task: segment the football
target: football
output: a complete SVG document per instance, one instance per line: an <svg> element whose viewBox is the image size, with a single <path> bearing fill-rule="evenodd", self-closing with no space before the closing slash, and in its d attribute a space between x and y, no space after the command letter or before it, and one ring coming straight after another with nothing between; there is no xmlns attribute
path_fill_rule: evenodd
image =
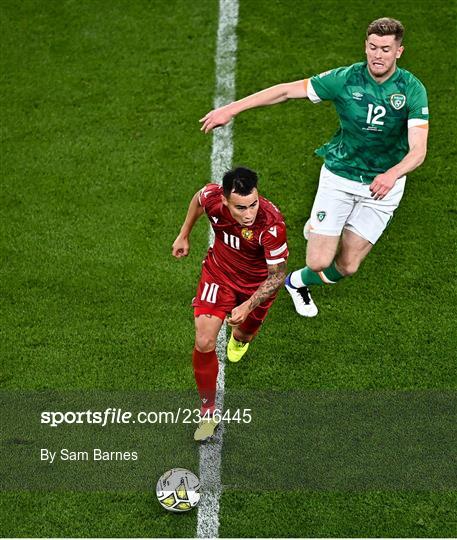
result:
<svg viewBox="0 0 457 540"><path fill-rule="evenodd" d="M167 510L173 512L185 512L190 510L198 505L200 498L200 483L198 478L195 474L188 470L183 468L173 468L162 475L157 482L156 493L159 503Z"/></svg>

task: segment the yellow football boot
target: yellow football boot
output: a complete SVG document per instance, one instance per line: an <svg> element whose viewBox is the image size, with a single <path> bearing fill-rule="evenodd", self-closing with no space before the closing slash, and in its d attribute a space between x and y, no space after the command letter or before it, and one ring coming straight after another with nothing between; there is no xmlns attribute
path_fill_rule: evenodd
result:
<svg viewBox="0 0 457 540"><path fill-rule="evenodd" d="M194 440L196 441L203 442L209 439L213 436L216 429L219 423L213 418L203 418L200 422L194 434Z"/></svg>
<svg viewBox="0 0 457 540"><path fill-rule="evenodd" d="M250 343L237 341L234 337L232 332L232 334L229 341L227 347L227 356L230 362L238 362L244 355L247 351Z"/></svg>

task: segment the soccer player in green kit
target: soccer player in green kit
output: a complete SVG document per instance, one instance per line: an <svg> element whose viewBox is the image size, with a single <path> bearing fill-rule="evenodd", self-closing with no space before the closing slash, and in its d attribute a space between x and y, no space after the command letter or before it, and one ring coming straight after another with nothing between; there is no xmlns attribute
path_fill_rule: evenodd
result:
<svg viewBox="0 0 457 540"><path fill-rule="evenodd" d="M293 300L297 312L302 316L313 317L319 312L309 293L308 286L316 284L333 284L345 277L355 273L388 224L402 197L407 174L422 164L426 156L429 114L426 91L422 83L409 72L396 66L403 52L402 42L404 29L400 22L391 18L380 18L368 25L365 44L366 61L330 70L310 78L274 86L209 112L201 121L204 133L225 124L242 111L256 107L276 104L290 99L307 98L314 104L327 99L333 101L340 119L340 127L331 140L315 152L324 158L317 191L310 218L305 226L305 235L308 239L305 267L287 275L286 287Z"/></svg>

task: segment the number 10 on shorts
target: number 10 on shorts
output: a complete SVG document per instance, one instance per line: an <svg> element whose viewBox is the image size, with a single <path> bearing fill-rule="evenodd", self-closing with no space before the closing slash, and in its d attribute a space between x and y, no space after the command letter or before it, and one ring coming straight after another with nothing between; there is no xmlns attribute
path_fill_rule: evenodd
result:
<svg viewBox="0 0 457 540"><path fill-rule="evenodd" d="M219 285L215 283L207 284L209 283L205 282L202 294L201 295L201 300L203 301L207 300L206 301L210 303L216 303L218 288L219 290Z"/></svg>

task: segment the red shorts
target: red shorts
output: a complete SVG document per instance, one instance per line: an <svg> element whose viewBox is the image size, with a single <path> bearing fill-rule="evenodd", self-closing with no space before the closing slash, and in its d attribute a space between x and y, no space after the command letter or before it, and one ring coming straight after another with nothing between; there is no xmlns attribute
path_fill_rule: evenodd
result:
<svg viewBox="0 0 457 540"><path fill-rule="evenodd" d="M192 303L194 310L194 315L211 314L216 316L224 320L227 314L231 313L232 309L250 298L253 294L243 293L235 290L225 281L220 278L215 276L203 264L201 277L198 286L196 296ZM258 331L276 297L275 293L252 311L247 318L239 327L242 330L247 333L254 334Z"/></svg>

